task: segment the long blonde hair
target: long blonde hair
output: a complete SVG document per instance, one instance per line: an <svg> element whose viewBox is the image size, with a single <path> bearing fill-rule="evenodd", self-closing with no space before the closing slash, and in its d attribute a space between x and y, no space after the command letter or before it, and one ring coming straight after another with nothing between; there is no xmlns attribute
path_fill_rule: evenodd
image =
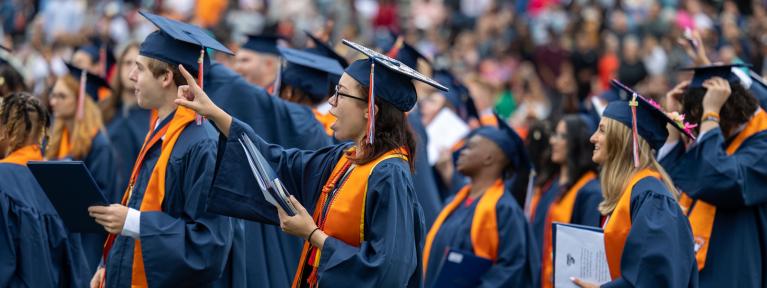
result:
<svg viewBox="0 0 767 288"><path fill-rule="evenodd" d="M69 138L71 145L70 157L74 159L81 160L85 158L90 151L94 135L99 131L103 131L104 128L100 110L98 106L89 95L86 94L84 99L83 118L74 120L73 131L69 131ZM51 130L51 137L44 156L48 159L57 159L64 128L64 121L60 119L56 119ZM79 90L79 82L72 75L65 75L60 78L66 88L70 90L76 96Z"/></svg>
<svg viewBox="0 0 767 288"><path fill-rule="evenodd" d="M605 117L605 147L601 148L606 150L606 157L600 173L600 179L602 191L604 198L598 208L601 214L606 215L611 213L615 208L632 175L641 170L647 168L654 170L660 173L662 181L674 197L678 197L678 193L667 173L656 160L652 149L648 143L643 138L639 137L638 141L639 153L639 167L634 167L632 144L632 131L625 125L615 120L611 119Z"/></svg>

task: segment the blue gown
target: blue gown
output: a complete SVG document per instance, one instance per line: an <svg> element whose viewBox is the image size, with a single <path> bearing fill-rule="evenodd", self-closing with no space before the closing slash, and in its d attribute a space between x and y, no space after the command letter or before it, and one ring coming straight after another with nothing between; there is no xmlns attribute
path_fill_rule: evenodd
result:
<svg viewBox="0 0 767 288"><path fill-rule="evenodd" d="M0 163L0 228L0 287L87 287L92 275L79 245L71 242L67 235L67 231L62 221L33 176L25 166L9 163Z"/></svg>
<svg viewBox="0 0 767 288"><path fill-rule="evenodd" d="M207 121L203 125L189 124L181 133L171 153L166 172L166 189L161 211L141 212L140 221L140 237L147 282L150 287L244 287L242 271L245 262L242 257L231 249L233 241L242 240L242 226L230 218L205 212L205 201L213 178L216 155L216 132ZM135 240L129 237L118 236L109 253L106 265L106 287L128 287L131 282L132 264ZM138 174L133 193L127 206L139 210L152 171L160 155L161 140L150 148ZM170 115L163 122L169 121L174 115Z"/></svg>
<svg viewBox="0 0 767 288"><path fill-rule="evenodd" d="M96 135L93 139L90 150L83 161L109 203L119 203L121 195L116 192L115 184L117 167L114 150L106 134L100 131ZM104 231L99 233L69 233L72 242L82 246L82 250L88 263L88 270L91 275L96 272L102 257L104 243L108 234Z"/></svg>
<svg viewBox="0 0 767 288"><path fill-rule="evenodd" d="M307 106L292 103L270 95L263 89L249 83L237 73L218 63L213 63L205 83L207 93L216 104L233 117L240 119L255 130L255 132L269 142L278 144L286 147L312 150L333 144L333 139L325 134L324 129ZM249 287L290 287L299 262L303 239L283 233L278 227L253 221L244 221L244 248L237 245L236 250L244 250L244 256L247 262L245 275Z"/></svg>
<svg viewBox="0 0 767 288"><path fill-rule="evenodd" d="M641 180L632 188L630 201L631 229L627 236L620 264L622 277L600 286L604 288L617 287L698 287L698 270L694 252L692 232L687 219L676 200L658 178L648 177Z"/></svg>
<svg viewBox="0 0 767 288"><path fill-rule="evenodd" d="M764 287L767 283L767 266L764 262L767 258L767 196L765 189L767 185L767 146L767 132L760 132L746 139L733 155L727 156L724 149L729 143L725 142L721 130L717 128L707 132L685 153L683 145L678 145L666 156L660 162L671 176L676 185L694 199L700 199L717 207L706 260L705 266L700 272L700 282L702 287Z"/></svg>
<svg viewBox="0 0 767 288"><path fill-rule="evenodd" d="M426 225L426 227L430 227L440 213L442 207L442 203L438 186L433 172L428 160L427 153L428 137L426 129L421 120L421 116L420 112L417 108L408 114L408 121L412 128L417 139L416 155L415 160L415 171L413 180L419 202L423 208Z"/></svg>
<svg viewBox="0 0 767 288"><path fill-rule="evenodd" d="M498 244L498 256L495 263L491 267L480 279L481 283L477 287L539 287L540 277L540 253L534 242L530 228L521 209L507 189L496 205L496 210L499 240ZM437 276L438 268L446 255L442 252L449 248L465 251L474 251L471 239L471 230L474 214L480 198L476 198L468 207L463 202L447 217L436 234L432 243L430 256L428 260L428 268L425 279L425 287L432 287Z"/></svg>
<svg viewBox="0 0 767 288"><path fill-rule="evenodd" d="M358 248L331 237L327 239L322 250L318 273L318 280L321 287L419 287L421 283L421 257L424 235L423 216L414 191L408 164L398 159L386 159L376 166L368 180L368 188L365 207L365 240ZM350 144L330 146L314 151L287 149L267 143L255 134L251 128L235 118L230 129L230 135L247 134L274 169L289 191L312 213L321 190L343 152ZM208 211L269 224L278 224L277 209L267 202L259 191L253 188L257 185L244 158L244 152L235 137L223 138L219 142L219 156L216 175L208 201Z"/></svg>
<svg viewBox="0 0 767 288"><path fill-rule="evenodd" d="M142 109L138 107L133 107L123 113L116 113L114 117L110 122L106 124L107 133L116 153L117 172L115 186L116 195L118 202L127 187L134 163L139 153L148 130L150 114L148 110Z"/></svg>
<svg viewBox="0 0 767 288"><path fill-rule="evenodd" d="M603 198L600 185L598 179L594 179L590 181L579 190L574 204L570 223L594 227L600 227L602 216L597 208ZM559 178L555 177L550 188L541 197L538 203L535 214L531 222L534 236L538 247L542 247L544 239L544 229L551 229L551 227L544 227L547 214L555 199L562 197L565 192L560 185L557 185Z"/></svg>

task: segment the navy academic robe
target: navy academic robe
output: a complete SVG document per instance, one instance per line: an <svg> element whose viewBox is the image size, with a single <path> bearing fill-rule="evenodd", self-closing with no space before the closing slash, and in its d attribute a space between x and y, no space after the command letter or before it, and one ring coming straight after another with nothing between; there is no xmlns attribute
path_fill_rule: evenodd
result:
<svg viewBox="0 0 767 288"><path fill-rule="evenodd" d="M426 227L430 227L437 217L442 207L442 203L438 186L433 172L428 160L427 148L428 142L428 137L426 129L421 120L421 116L420 112L417 108L408 114L408 121L412 128L417 140L415 163L415 171L413 180L417 194L419 202L423 208L426 225Z"/></svg>
<svg viewBox="0 0 767 288"><path fill-rule="evenodd" d="M140 239L147 282L150 287L245 287L240 278L245 261L231 249L233 241L242 240L242 226L230 218L205 212L205 201L212 181L216 154L216 132L208 122L198 126L193 121L181 133L171 153L166 172L165 193L161 211L140 212ZM131 281L132 265L135 239L119 235L111 248L106 264L107 278L106 287L129 287ZM159 159L162 140L150 148L139 172L133 193L127 206L139 210L153 168ZM164 121L168 121L174 116L170 115Z"/></svg>
<svg viewBox="0 0 767 288"><path fill-rule="evenodd" d="M115 159L115 153L106 134L100 131L96 135L93 140L90 150L83 161L109 203L119 203L119 198L115 189L116 171L117 165ZM107 234L105 231L98 233L70 233L71 241L82 246L82 250L87 260L89 273L93 274L97 269L102 257L104 243Z"/></svg>
<svg viewBox="0 0 767 288"><path fill-rule="evenodd" d="M540 279L540 253L535 243L529 226L522 210L507 190L495 206L496 211L498 228L498 255L496 261L491 267L480 279L481 283L478 287L539 287ZM467 207L463 202L447 217L436 234L432 243L427 272L425 279L425 287L433 287L441 263L448 248L456 249L467 252L475 251L471 239L471 229L476 208L481 198L477 198Z"/></svg>
<svg viewBox="0 0 767 288"><path fill-rule="evenodd" d="M745 140L737 151L731 156L726 155L724 148L730 143L725 142L721 130L717 128L707 132L685 153L683 145L678 145L666 156L660 162L671 176L675 184L692 198L702 200L717 207L705 267L700 273L700 282L702 287L764 287L767 283L767 264L767 226L767 164L767 132L757 133Z"/></svg>
<svg viewBox="0 0 767 288"><path fill-rule="evenodd" d="M620 263L621 277L600 286L604 288L617 287L698 287L698 272L695 258L692 232L688 221L674 196L667 190L662 181L653 177L647 177L639 181L632 189L630 203L631 229L627 236Z"/></svg>
<svg viewBox="0 0 767 288"><path fill-rule="evenodd" d="M594 179L590 181L579 190L574 203L570 224L575 224L596 227L600 226L602 216L598 210L598 206L602 199L601 187L598 179ZM545 229L551 229L551 227L545 227L545 223L546 217L555 199L561 198L566 191L558 184L559 178L555 177L552 182L553 184L549 187L548 191L544 192L539 201L533 219L531 220L533 233L538 247L542 247L543 243Z"/></svg>
<svg viewBox="0 0 767 288"><path fill-rule="evenodd" d="M318 273L318 280L321 287L419 287L421 280L421 255L424 236L423 215L414 191L408 164L400 159L389 159L381 162L373 171L369 178L365 209L364 241L360 247L354 247L332 237L327 239L322 250ZM277 209L266 201L257 187L242 149L236 138L243 133L249 136L274 169L289 191L312 213L322 187L330 176L332 169L350 144L330 146L314 151L287 149L267 143L255 134L251 128L235 118L230 129L230 138L220 138L216 176L208 201L208 211L269 224L278 224Z"/></svg>
<svg viewBox="0 0 767 288"><path fill-rule="evenodd" d="M107 133L116 155L117 171L115 186L115 199L119 201L127 186L132 170L132 168L139 153L148 130L150 114L148 110L142 109L138 107L133 107L121 113L117 113L111 121L106 126Z"/></svg>
<svg viewBox="0 0 767 288"><path fill-rule="evenodd" d="M311 110L306 106L293 103L271 96L263 89L249 83L238 74L221 64L213 63L205 83L207 93L216 104L233 117L240 119L255 130L255 132L269 142L278 144L286 147L313 150L333 144L333 138L326 135L321 124L317 122ZM290 287L299 262L303 239L283 233L278 227L253 221L244 221L245 236L244 247L237 246L233 249L242 251L247 262L245 275L248 287Z"/></svg>
<svg viewBox="0 0 767 288"><path fill-rule="evenodd" d="M79 244L70 241L65 227L54 208L26 166L0 162L0 287L87 287L92 274Z"/></svg>

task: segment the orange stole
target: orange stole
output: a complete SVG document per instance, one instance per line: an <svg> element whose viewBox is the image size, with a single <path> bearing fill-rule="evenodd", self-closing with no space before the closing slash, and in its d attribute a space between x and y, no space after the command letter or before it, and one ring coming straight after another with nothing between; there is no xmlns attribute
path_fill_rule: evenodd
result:
<svg viewBox="0 0 767 288"><path fill-rule="evenodd" d="M621 276L621 271L620 264L626 239L631 229L631 192L636 183L645 178L650 177L660 178L660 174L650 169L643 169L633 175L630 179L619 200L615 209L610 215L609 220L605 223L604 232L604 237L606 256L612 280L614 280Z"/></svg>
<svg viewBox="0 0 767 288"><path fill-rule="evenodd" d="M680 198L679 202L683 209L688 215L694 237L696 257L698 265L698 269L702 270L705 266L710 239L716 214L716 207L713 205L701 200L695 200L689 197L687 194L683 193ZM767 113L760 108L754 117L748 122L746 126L729 145L726 150L728 155L734 154L745 140L757 133L767 130Z"/></svg>
<svg viewBox="0 0 767 288"><path fill-rule="evenodd" d="M57 159L62 159L68 157L71 150L70 135L67 128L63 127L61 131L61 133L62 133L57 155Z"/></svg>
<svg viewBox="0 0 767 288"><path fill-rule="evenodd" d="M576 198L578 193L587 183L596 178L596 173L590 170L580 178L563 196L559 201L552 203L545 221L544 234L543 256L542 263L542 287L553 287L553 254L552 231L551 226L553 222L566 223L570 223Z"/></svg>
<svg viewBox="0 0 767 288"><path fill-rule="evenodd" d="M331 125L336 121L336 117L329 113L324 114L320 112L316 109L312 109L312 111L314 115L316 120L321 123L322 127L323 126L326 133L331 136L333 135L333 130L331 129Z"/></svg>
<svg viewBox="0 0 767 288"><path fill-rule="evenodd" d="M42 154L40 146L35 144L36 145L31 145L25 146L12 152L4 158L0 159L0 163L11 163L26 166L28 161L39 161L43 160Z"/></svg>
<svg viewBox="0 0 767 288"><path fill-rule="evenodd" d="M474 255L495 261L497 258L499 239L496 212L496 204L503 195L505 188L502 180L498 179L488 190L484 192L480 198L473 216L471 231L471 239ZM423 273L426 274L433 241L441 226L447 218L468 196L471 185L466 185L459 191L454 199L441 211L427 235L423 255Z"/></svg>
<svg viewBox="0 0 767 288"><path fill-rule="evenodd" d="M328 197L336 183L332 183L335 175L344 173L343 168L351 163L349 159L356 149L352 148L345 153L334 167L331 176L323 187L322 193L317 201L313 215L313 219L328 236L338 239L349 245L357 247L364 241L364 228L365 208L368 185L368 179L377 165L384 160L395 158L407 161L407 154L403 148L390 151L370 163L349 168L352 169L345 181L332 198L326 213L324 223L320 223L320 218ZM303 287L302 279L304 268L309 260L314 260L310 264L313 268L308 282L315 282L322 250L312 248L309 242L305 241L303 247L298 268L293 281L292 287ZM316 251L312 256L311 251Z"/></svg>
<svg viewBox="0 0 767 288"><path fill-rule="evenodd" d="M173 148L180 135L188 124L195 120L195 112L186 108L179 106L177 109L173 118L168 125L168 129L165 134L165 138L161 145L161 152L158 160L152 172L140 206L140 211L160 211L164 199L165 191L165 182L167 166ZM132 271L131 287L147 287L147 283L143 260L140 240L135 240ZM122 205L127 205L129 199L133 191L128 191L124 195L122 201ZM150 127L154 127L157 121L157 113L156 110L152 112L152 119ZM136 173L140 167L134 167L134 173Z"/></svg>

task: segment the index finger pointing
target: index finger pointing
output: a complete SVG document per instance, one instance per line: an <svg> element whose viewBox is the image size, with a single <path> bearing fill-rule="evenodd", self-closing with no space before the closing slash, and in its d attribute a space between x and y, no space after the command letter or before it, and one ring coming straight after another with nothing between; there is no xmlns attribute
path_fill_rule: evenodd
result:
<svg viewBox="0 0 767 288"><path fill-rule="evenodd" d="M179 64L179 70L182 75L185 79L187 83L190 87L199 88L197 85L197 83L192 75L187 71L183 65Z"/></svg>

